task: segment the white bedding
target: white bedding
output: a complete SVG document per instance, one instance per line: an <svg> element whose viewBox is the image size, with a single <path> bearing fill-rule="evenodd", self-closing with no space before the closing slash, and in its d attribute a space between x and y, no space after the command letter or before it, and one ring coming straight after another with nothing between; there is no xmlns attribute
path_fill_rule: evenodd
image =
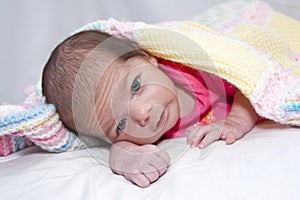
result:
<svg viewBox="0 0 300 200"><path fill-rule="evenodd" d="M88 149L59 154L45 152L36 147L32 147L9 156L0 158L0 199L6 200L17 199L43 199L86 200L103 199L107 200L114 199L190 199L214 199L218 200L229 199L233 200L250 199L260 200L271 199L293 199L298 200L300 196L300 129L269 123L257 125L247 136L228 147L221 141L215 143L204 150L187 148L185 137L166 141L160 145L171 154L172 163L166 174L148 188L142 189L128 182L121 176L113 174L107 165L108 153L108 147L105 145Z"/></svg>

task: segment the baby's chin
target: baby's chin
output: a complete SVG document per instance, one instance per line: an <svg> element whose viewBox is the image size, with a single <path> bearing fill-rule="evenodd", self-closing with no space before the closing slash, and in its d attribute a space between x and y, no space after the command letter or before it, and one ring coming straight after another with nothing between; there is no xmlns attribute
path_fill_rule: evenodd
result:
<svg viewBox="0 0 300 200"><path fill-rule="evenodd" d="M154 135L154 136L146 138L146 137L139 138L137 137L131 136L125 133L123 133L123 134L119 136L117 140L112 143L114 143L120 141L127 141L138 145L153 144L155 143L162 137L163 133L159 133Z"/></svg>

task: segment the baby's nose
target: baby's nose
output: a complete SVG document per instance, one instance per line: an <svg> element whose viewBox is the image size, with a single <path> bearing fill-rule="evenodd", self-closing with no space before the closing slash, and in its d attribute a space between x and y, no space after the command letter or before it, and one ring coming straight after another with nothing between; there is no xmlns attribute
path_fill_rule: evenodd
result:
<svg viewBox="0 0 300 200"><path fill-rule="evenodd" d="M134 121L139 124L139 125L143 127L147 125L151 122L150 116L150 112L153 106L152 105L152 104L142 100L139 100L135 99L130 102L130 108L129 113L130 111L130 116L132 119Z"/></svg>

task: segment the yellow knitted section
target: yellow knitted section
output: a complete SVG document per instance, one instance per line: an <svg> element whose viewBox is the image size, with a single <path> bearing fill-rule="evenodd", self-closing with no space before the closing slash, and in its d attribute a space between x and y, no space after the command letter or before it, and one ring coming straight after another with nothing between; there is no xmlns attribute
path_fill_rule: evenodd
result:
<svg viewBox="0 0 300 200"><path fill-rule="evenodd" d="M278 12L274 12L270 17L266 27L275 31L284 37L288 42L291 47L297 51L300 52L300 25L299 21L296 20L283 14Z"/></svg>
<svg viewBox="0 0 300 200"><path fill-rule="evenodd" d="M262 27L255 25L242 25L235 28L230 35L232 37L245 41L250 44L256 48L260 51L270 56L274 60L280 63L284 67L288 69L300 69L299 64L293 60L291 53L291 48L286 38L282 37L282 35L278 33L273 30Z"/></svg>
<svg viewBox="0 0 300 200"><path fill-rule="evenodd" d="M154 55L160 57L177 62L216 74L226 79L235 85L249 98L250 98L262 76L269 71L274 71L278 66L265 57L249 44L232 38L214 33L196 23L190 22L182 22L182 24L175 29L164 29L153 26L148 26L135 33L135 39L141 47L145 49Z"/></svg>
<svg viewBox="0 0 300 200"><path fill-rule="evenodd" d="M275 31L279 34L287 41L291 48L299 53L300 53L300 25L299 21L296 20L283 14L278 12L274 12L270 17L270 18L266 26L268 28ZM290 65L294 74L300 76L300 68L299 63L291 63Z"/></svg>
<svg viewBox="0 0 300 200"><path fill-rule="evenodd" d="M184 21L184 22L179 24L177 28L177 29L187 31L197 31L210 32L213 31L209 28L205 26L198 23L197 23L190 21Z"/></svg>

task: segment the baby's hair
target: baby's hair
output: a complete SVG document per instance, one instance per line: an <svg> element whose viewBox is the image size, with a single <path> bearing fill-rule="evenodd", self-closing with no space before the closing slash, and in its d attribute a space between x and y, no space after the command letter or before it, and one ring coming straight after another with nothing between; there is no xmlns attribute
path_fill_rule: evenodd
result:
<svg viewBox="0 0 300 200"><path fill-rule="evenodd" d="M54 104L56 108L61 120L67 128L75 132L76 133L75 123L74 122L72 108L72 94L74 87L74 82L81 65L89 53L105 40L109 39L110 45L105 45L110 49L106 49L108 54L120 55L120 51L123 49L131 49L133 50L120 56L118 59L125 62L128 58L140 55L146 55L134 42L125 39L121 39L99 31L93 30L78 32L68 38L61 43L54 49L43 70L42 81L42 91L46 99L46 103Z"/></svg>

